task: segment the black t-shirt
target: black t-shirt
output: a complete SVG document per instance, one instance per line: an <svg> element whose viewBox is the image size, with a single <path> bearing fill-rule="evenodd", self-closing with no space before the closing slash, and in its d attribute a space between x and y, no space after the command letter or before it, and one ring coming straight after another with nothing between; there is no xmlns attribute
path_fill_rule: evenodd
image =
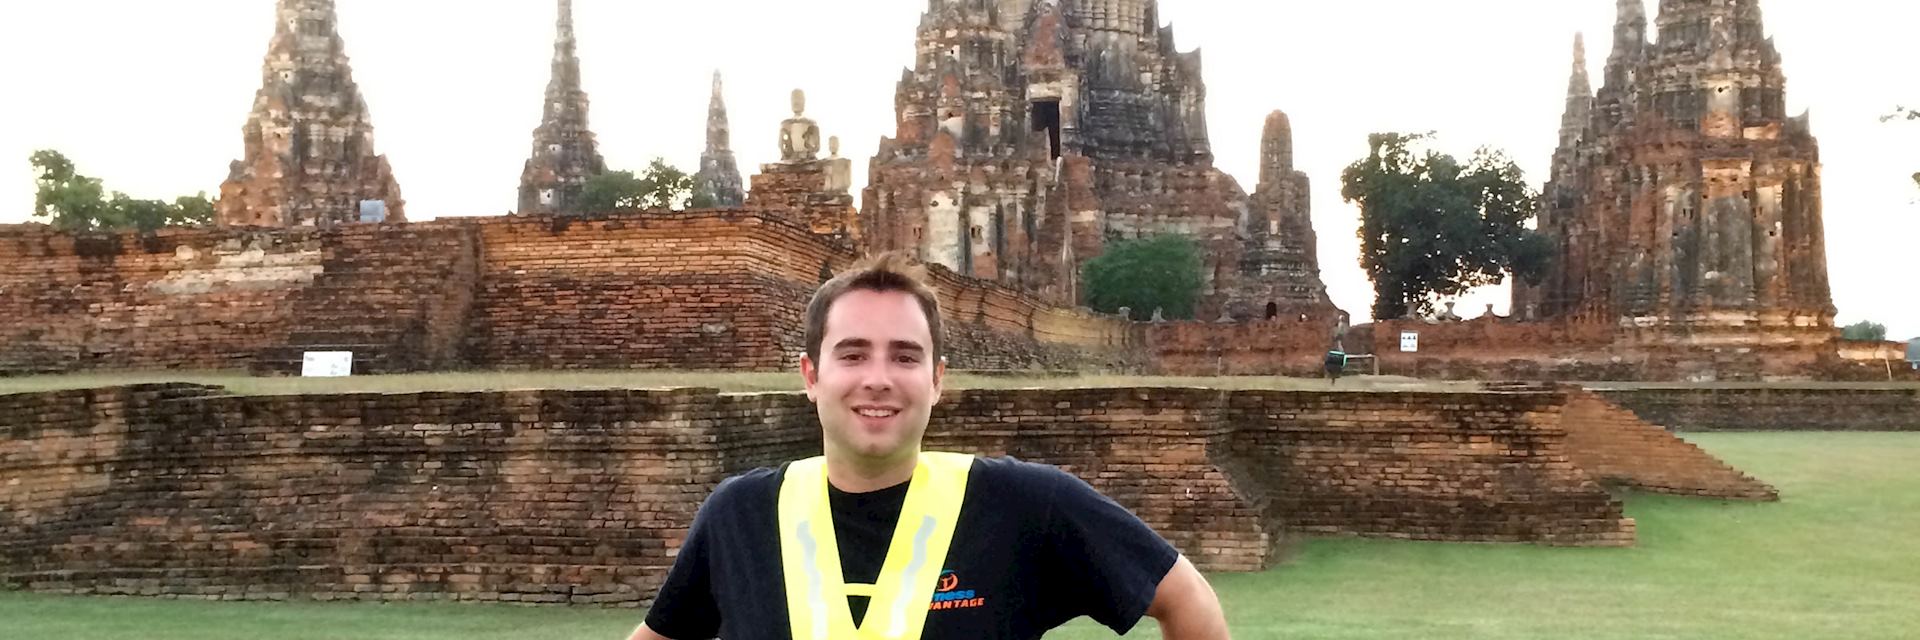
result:
<svg viewBox="0 0 1920 640"><path fill-rule="evenodd" d="M1159 584L1180 554L1136 517L1077 478L1055 468L1006 458L975 458L953 540L922 636L924 640L1031 639L1083 614L1124 635L1144 614ZM778 495L786 468L760 469L723 481L703 505L646 621L650 629L673 640L702 640L719 636L728 640L785 639L790 637L778 531ZM846 582L874 583L905 498L907 484L865 494L829 493ZM866 597L848 598L857 624L867 607Z"/></svg>

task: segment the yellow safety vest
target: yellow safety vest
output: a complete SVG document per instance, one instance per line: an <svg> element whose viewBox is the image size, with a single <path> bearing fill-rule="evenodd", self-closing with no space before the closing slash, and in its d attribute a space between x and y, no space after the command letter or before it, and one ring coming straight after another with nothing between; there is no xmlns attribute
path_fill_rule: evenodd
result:
<svg viewBox="0 0 1920 640"><path fill-rule="evenodd" d="M876 585L845 583L829 501L825 458L819 457L793 462L788 468L778 496L782 565L792 637L797 640L916 640L920 638L953 535L974 456L964 454L921 452ZM854 624L847 596L867 596L870 602L861 625Z"/></svg>

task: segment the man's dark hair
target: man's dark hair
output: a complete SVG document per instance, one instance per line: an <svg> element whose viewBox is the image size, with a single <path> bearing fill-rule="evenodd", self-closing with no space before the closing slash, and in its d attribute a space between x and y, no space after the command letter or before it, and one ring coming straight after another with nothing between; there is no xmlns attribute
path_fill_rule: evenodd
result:
<svg viewBox="0 0 1920 640"><path fill-rule="evenodd" d="M932 338L930 361L936 362L945 355L943 326L937 294L927 282L925 268L914 263L901 253L889 252L867 258L822 284L808 304L805 320L804 336L807 357L818 364L826 329L826 320L832 304L848 292L858 290L881 292L900 291L914 296L926 318Z"/></svg>

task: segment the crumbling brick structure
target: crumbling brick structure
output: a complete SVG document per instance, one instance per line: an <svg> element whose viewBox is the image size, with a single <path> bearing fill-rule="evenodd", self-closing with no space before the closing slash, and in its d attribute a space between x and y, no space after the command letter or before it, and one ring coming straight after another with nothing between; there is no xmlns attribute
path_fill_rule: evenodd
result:
<svg viewBox="0 0 1920 640"><path fill-rule="evenodd" d="M801 226L807 208L640 213L579 217L554 215L448 219L403 225L350 225L321 229L265 230L178 227L153 234L61 232L42 225L0 226L0 332L0 374L143 368L252 369L261 372L295 372L305 351L352 351L356 374L470 368L619 368L781 370L792 368L802 350L803 307L818 284L857 257L842 243ZM934 275L948 318L951 366L964 369L1139 369L1145 358L1134 325L1119 318L1051 305L1008 286L961 277L936 267Z"/></svg>
<svg viewBox="0 0 1920 640"><path fill-rule="evenodd" d="M48 592L240 599L444 599L641 606L653 594L689 528L696 507L720 480L739 471L819 453L819 432L812 408L801 394L720 394L710 391L541 391L238 397L193 384L0 395L0 585ZM1632 544L1635 526L1616 501L1569 460L1560 393L1390 394L1210 391L1197 388L956 391L937 406L927 444L936 448L1059 464L1136 513L1207 571L1248 571L1270 567L1293 532L1459 541L1615 546Z"/></svg>
<svg viewBox="0 0 1920 640"><path fill-rule="evenodd" d="M1195 321L1142 324L1151 370L1170 375L1238 376L1257 375L1283 375L1301 377L1323 376L1324 357L1328 350L1329 332L1317 321L1282 316L1274 319L1231 323L1212 323Z"/></svg>
<svg viewBox="0 0 1920 640"><path fill-rule="evenodd" d="M229 176L221 188L216 220L223 225L271 227L322 226L362 222L400 222L406 220L401 194L386 157L376 154L369 110L352 77L349 61L339 34L333 0L277 0L276 27L264 62L263 83L243 130L245 146L244 157L232 163Z"/></svg>
<svg viewBox="0 0 1920 640"><path fill-rule="evenodd" d="M325 273L326 232L310 229L264 231L229 228L169 229L156 234L62 232L43 225L0 226L0 318L0 375L107 369L179 368L212 369L244 367L261 348L285 342L293 328L294 297Z"/></svg>
<svg viewBox="0 0 1920 640"><path fill-rule="evenodd" d="M1197 312L1204 318L1252 319L1305 314L1330 325L1335 314L1315 264L1304 177L1291 169L1291 141L1282 115L1269 120L1261 187L1251 200L1233 179L1216 168L1208 136L1200 55L1175 51L1172 30L1159 26L1157 0L964 0L931 4L921 20L914 66L903 72L896 94L897 132L879 144L859 218L872 250L907 250L961 274L1005 283L1063 305L1079 302L1079 269L1113 240L1170 233L1192 237L1204 248L1206 290Z"/></svg>
<svg viewBox="0 0 1920 640"><path fill-rule="evenodd" d="M1566 455L1566 433L1559 427L1564 396L1551 393L1446 394L1247 391L1228 394L1230 422L1239 426L1229 439L1229 467L1252 478L1243 484L1271 516L1296 531L1426 540L1625 546L1634 542L1634 522L1617 512L1618 505Z"/></svg>
<svg viewBox="0 0 1920 640"><path fill-rule="evenodd" d="M1627 409L1646 421L1688 431L1920 431L1920 390L1891 388L1816 388L1770 387L1684 388L1644 387L1596 391L1606 400Z"/></svg>
<svg viewBox="0 0 1920 640"><path fill-rule="evenodd" d="M851 192L851 161L840 157L837 137L827 138L828 158L818 157L822 141L822 132L818 124L804 115L805 93L797 89L792 92L793 117L782 122L779 139L782 156L779 162L761 165L761 173L752 177L752 188L746 200L747 207L779 212L827 241L849 248L862 246L863 232L857 219Z"/></svg>
<svg viewBox="0 0 1920 640"><path fill-rule="evenodd" d="M1748 500L1777 501L1778 491L1719 460L1690 443L1591 392L1566 387L1567 400L1560 424L1567 433L1567 449L1572 462L1601 484L1655 493Z"/></svg>
<svg viewBox="0 0 1920 640"><path fill-rule="evenodd" d="M1590 93L1582 44L1576 40L1574 72L1539 223L1559 252L1543 283L1516 288L1513 307L1522 318L1582 318L1620 328L1620 345L1696 352L1695 359L1713 359L1729 353L1800 361L1802 371L1832 355L1834 309L1826 269L1818 147L1807 117L1786 115L1781 56L1765 33L1759 0L1675 0L1661 2L1657 41L1649 39L1643 4L1636 0L1620 0L1613 47L1598 94Z"/></svg>

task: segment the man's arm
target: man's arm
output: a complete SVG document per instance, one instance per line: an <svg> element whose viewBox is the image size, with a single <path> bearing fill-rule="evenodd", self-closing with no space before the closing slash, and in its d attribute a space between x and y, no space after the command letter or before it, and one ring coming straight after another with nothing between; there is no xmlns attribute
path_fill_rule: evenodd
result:
<svg viewBox="0 0 1920 640"><path fill-rule="evenodd" d="M1229 640L1229 634L1222 608L1215 593L1205 578L1186 557L1182 556L1157 587L1154 598L1146 613L1160 624L1163 638L1170 640Z"/></svg>
<svg viewBox="0 0 1920 640"><path fill-rule="evenodd" d="M627 640L673 640L652 631L643 622Z"/></svg>

